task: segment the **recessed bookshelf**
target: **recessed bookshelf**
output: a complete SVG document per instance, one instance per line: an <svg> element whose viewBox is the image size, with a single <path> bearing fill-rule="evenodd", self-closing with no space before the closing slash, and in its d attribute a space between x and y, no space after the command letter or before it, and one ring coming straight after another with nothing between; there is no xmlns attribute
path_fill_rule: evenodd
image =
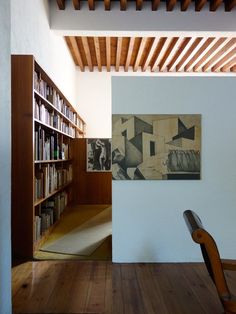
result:
<svg viewBox="0 0 236 314"><path fill-rule="evenodd" d="M70 204L72 200L73 162L73 147L72 143L75 138L83 138L85 134L85 122L50 78L37 62L32 55L12 55L12 62L12 242L13 256L20 258L34 258L34 251L43 240L44 236L48 234L58 222L62 214Z"/></svg>

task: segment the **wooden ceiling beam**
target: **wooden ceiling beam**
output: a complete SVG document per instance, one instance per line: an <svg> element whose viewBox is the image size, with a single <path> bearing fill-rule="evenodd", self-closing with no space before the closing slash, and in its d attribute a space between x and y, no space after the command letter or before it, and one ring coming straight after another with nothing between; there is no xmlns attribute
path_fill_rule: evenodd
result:
<svg viewBox="0 0 236 314"><path fill-rule="evenodd" d="M193 70L195 72L199 71L211 58L221 50L223 46L227 44L232 38L228 39L225 37L221 37L223 38L218 38L216 42L205 54L205 51L203 55L198 62L194 65Z"/></svg>
<svg viewBox="0 0 236 314"><path fill-rule="evenodd" d="M185 54L181 60L176 66L176 71L179 72L183 71L184 68L187 63L192 59L196 52L199 48L199 45L204 43L204 41L202 37L197 37L191 46Z"/></svg>
<svg viewBox="0 0 236 314"><path fill-rule="evenodd" d="M58 8L61 10L65 10L65 0L56 0L57 2Z"/></svg>
<svg viewBox="0 0 236 314"><path fill-rule="evenodd" d="M228 12L232 11L232 10L236 5L236 0L226 0L225 3L225 11Z"/></svg>
<svg viewBox="0 0 236 314"><path fill-rule="evenodd" d="M88 0L88 4L89 10L95 10L95 0Z"/></svg>
<svg viewBox="0 0 236 314"><path fill-rule="evenodd" d="M84 49L87 62L90 72L93 71L93 67L92 62L90 50L87 37L81 37L83 45L83 47Z"/></svg>
<svg viewBox="0 0 236 314"><path fill-rule="evenodd" d="M195 0L195 11L201 11L205 4L206 4L207 0Z"/></svg>
<svg viewBox="0 0 236 314"><path fill-rule="evenodd" d="M213 56L212 55L210 59L202 68L203 71L206 72L212 68L213 68L215 64L219 61L219 59L223 58L235 44L236 40L235 38L233 38L226 44Z"/></svg>
<svg viewBox="0 0 236 314"><path fill-rule="evenodd" d="M145 62L143 66L142 65L142 70L143 72L146 71L147 67L148 67L150 62L153 57L154 54L157 48L160 38L158 37L156 37L153 42L150 50L148 54Z"/></svg>
<svg viewBox="0 0 236 314"><path fill-rule="evenodd" d="M152 11L156 11L157 10L160 3L160 0L152 0Z"/></svg>
<svg viewBox="0 0 236 314"><path fill-rule="evenodd" d="M94 37L94 43L96 56L99 73L100 72L102 71L101 56L100 51L99 39L98 37Z"/></svg>
<svg viewBox="0 0 236 314"><path fill-rule="evenodd" d="M75 37L70 36L68 37L67 37L71 45L72 49L74 53L75 61L77 62L75 62L80 68L83 73L85 71L84 66L80 52L78 47L77 42Z"/></svg>
<svg viewBox="0 0 236 314"><path fill-rule="evenodd" d="M104 6L106 11L110 11L111 4L111 0L104 0Z"/></svg>
<svg viewBox="0 0 236 314"><path fill-rule="evenodd" d="M127 0L120 0L120 10L122 11L126 11L127 7Z"/></svg>
<svg viewBox="0 0 236 314"><path fill-rule="evenodd" d="M177 53L172 60L168 67L168 70L169 72L177 70L175 68L176 66L188 50L194 42L195 38L190 38L190 37L188 38L184 38L183 43L182 43L180 48Z"/></svg>
<svg viewBox="0 0 236 314"><path fill-rule="evenodd" d="M236 72L236 65L231 68L231 72Z"/></svg>
<svg viewBox="0 0 236 314"><path fill-rule="evenodd" d="M193 68L198 62L202 57L204 55L208 52L211 48L218 40L218 39L211 37L210 39L209 37L199 49L196 53L194 57L186 64L185 69L184 67L185 72L190 72Z"/></svg>
<svg viewBox="0 0 236 314"><path fill-rule="evenodd" d="M125 65L125 72L127 72L129 68L132 55L133 51L134 44L135 40L135 37L131 37L129 43L128 51Z"/></svg>
<svg viewBox="0 0 236 314"><path fill-rule="evenodd" d="M174 7L176 4L177 0L166 0L166 3L167 11L172 11Z"/></svg>
<svg viewBox="0 0 236 314"><path fill-rule="evenodd" d="M121 55L122 47L122 37L118 37L117 41L117 45L116 58L116 62L115 69L118 73L119 70L120 64Z"/></svg>
<svg viewBox="0 0 236 314"><path fill-rule="evenodd" d="M166 51L168 48L172 39L171 37L169 38L167 37L164 42L158 55L151 69L152 73L153 72L158 70L159 63L161 63L162 59L164 56L166 52Z"/></svg>
<svg viewBox="0 0 236 314"><path fill-rule="evenodd" d="M210 3L210 11L216 11L220 6L223 2L223 0L211 0Z"/></svg>
<svg viewBox="0 0 236 314"><path fill-rule="evenodd" d="M141 11L142 9L143 4L143 0L136 0L136 9L137 11Z"/></svg>
<svg viewBox="0 0 236 314"><path fill-rule="evenodd" d="M236 54L236 48L234 48L218 61L212 68L213 73L214 72L217 72L234 58Z"/></svg>
<svg viewBox="0 0 236 314"><path fill-rule="evenodd" d="M75 10L80 10L80 0L73 0L73 5Z"/></svg>
<svg viewBox="0 0 236 314"><path fill-rule="evenodd" d="M181 11L186 11L191 3L191 0L182 0L181 3Z"/></svg>
<svg viewBox="0 0 236 314"><path fill-rule="evenodd" d="M171 61L173 57L176 53L179 47L180 42L184 39L181 37L176 37L172 39L171 43L168 48L167 53L167 55L165 59L161 62L159 67L159 71L165 71L168 65Z"/></svg>
<svg viewBox="0 0 236 314"><path fill-rule="evenodd" d="M111 42L110 44L111 39L110 37L106 37L106 61L107 71L110 72L111 58Z"/></svg>
<svg viewBox="0 0 236 314"><path fill-rule="evenodd" d="M221 71L224 72L229 72L234 70L232 69L236 64L236 57L235 57L232 59L221 68Z"/></svg>
<svg viewBox="0 0 236 314"><path fill-rule="evenodd" d="M140 64L141 58L143 54L144 50L147 40L147 38L146 37L142 37L138 52L135 63L133 69L134 73L135 72L137 71Z"/></svg>

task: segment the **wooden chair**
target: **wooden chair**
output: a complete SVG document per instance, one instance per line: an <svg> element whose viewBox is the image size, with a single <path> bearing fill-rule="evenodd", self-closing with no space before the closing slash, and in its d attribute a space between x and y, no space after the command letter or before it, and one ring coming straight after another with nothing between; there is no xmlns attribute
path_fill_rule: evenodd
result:
<svg viewBox="0 0 236 314"><path fill-rule="evenodd" d="M215 285L221 302L223 306L225 313L236 313L236 296L232 295L228 287L224 273L224 270L232 270L236 271L236 260L231 260L221 259L218 250L217 246L213 238L204 228L200 219L195 212L190 210L186 210L183 215L186 223L191 235L193 240L200 245L204 261L209 274Z"/></svg>

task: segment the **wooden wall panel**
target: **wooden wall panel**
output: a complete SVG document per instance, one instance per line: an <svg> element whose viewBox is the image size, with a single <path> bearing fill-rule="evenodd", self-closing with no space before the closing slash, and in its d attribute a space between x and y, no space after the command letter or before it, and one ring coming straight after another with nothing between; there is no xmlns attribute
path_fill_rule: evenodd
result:
<svg viewBox="0 0 236 314"><path fill-rule="evenodd" d="M32 105L33 101L33 81L34 61L32 56L27 56L23 59L19 56L12 56L12 253L13 257L21 258L23 257L32 258L33 246L33 222L34 212L33 205L34 201L33 197L34 193L33 189L34 175L34 166L33 162L34 158L34 154L33 149L29 150L29 147L32 147L34 130L33 123L33 109Z"/></svg>
<svg viewBox="0 0 236 314"><path fill-rule="evenodd" d="M112 200L112 176L111 172L86 172L86 139L79 138L81 139L73 139L73 150L72 154L73 158L73 200L75 204L111 204Z"/></svg>

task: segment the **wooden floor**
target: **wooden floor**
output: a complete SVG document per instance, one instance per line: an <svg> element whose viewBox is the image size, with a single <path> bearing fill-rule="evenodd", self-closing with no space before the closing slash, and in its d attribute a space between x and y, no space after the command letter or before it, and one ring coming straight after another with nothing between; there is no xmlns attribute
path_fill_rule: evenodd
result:
<svg viewBox="0 0 236 314"><path fill-rule="evenodd" d="M107 314L199 314L203 313L212 314L222 314L223 310L217 296L216 291L207 273L204 264L113 264L108 261L42 261L24 263L13 268L12 273L13 285L12 289L14 314L33 313L54 313L63 314L68 313L79 314L83 313L96 314L100 313ZM231 273L227 273L227 277L236 292L236 276Z"/></svg>

